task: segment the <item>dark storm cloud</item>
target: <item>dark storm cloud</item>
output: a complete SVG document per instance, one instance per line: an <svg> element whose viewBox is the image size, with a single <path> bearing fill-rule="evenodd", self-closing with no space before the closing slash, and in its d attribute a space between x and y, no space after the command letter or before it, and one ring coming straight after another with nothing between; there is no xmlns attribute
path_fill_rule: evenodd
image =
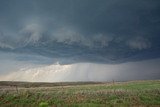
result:
<svg viewBox="0 0 160 107"><path fill-rule="evenodd" d="M118 63L122 62L133 61L156 58L160 58L160 39L159 35L160 27L160 15L158 14L160 10L160 1L142 0L137 1L133 0L66 0L8 0L0 0L0 50L3 51L38 54L49 57L54 58L59 58L61 63L68 63L85 61L90 62L113 63ZM70 62L65 60L70 59Z"/></svg>

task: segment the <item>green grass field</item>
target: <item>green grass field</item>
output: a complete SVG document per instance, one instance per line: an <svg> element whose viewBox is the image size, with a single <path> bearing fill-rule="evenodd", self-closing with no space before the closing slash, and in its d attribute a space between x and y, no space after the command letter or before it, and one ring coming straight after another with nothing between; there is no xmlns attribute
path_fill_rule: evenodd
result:
<svg viewBox="0 0 160 107"><path fill-rule="evenodd" d="M41 83L9 82L0 82L0 107L130 107L131 106L135 107L139 106L140 107L160 107L160 80L155 80L153 81L132 81L128 82L102 83L87 82L69 83Z"/></svg>

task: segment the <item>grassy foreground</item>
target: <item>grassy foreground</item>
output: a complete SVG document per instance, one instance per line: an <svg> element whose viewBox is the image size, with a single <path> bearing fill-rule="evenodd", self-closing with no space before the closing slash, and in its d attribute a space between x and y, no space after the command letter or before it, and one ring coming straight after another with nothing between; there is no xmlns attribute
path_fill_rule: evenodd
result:
<svg viewBox="0 0 160 107"><path fill-rule="evenodd" d="M75 83L41 83L9 82L0 82L0 107L118 107L128 107L132 106L137 107L137 106L142 107L160 107L160 80L157 80L153 81L136 81L126 82L104 83L81 82Z"/></svg>

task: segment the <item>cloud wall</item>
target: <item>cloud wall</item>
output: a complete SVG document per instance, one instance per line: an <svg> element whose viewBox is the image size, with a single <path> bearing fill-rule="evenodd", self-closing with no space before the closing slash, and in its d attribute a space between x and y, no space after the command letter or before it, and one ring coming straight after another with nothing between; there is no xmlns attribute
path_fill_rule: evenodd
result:
<svg viewBox="0 0 160 107"><path fill-rule="evenodd" d="M137 1L133 0L58 0L0 0L0 79L5 80L39 81L106 81L114 79L119 80L146 79L157 79L160 74L159 74L160 44L160 1L158 0L141 0Z"/></svg>

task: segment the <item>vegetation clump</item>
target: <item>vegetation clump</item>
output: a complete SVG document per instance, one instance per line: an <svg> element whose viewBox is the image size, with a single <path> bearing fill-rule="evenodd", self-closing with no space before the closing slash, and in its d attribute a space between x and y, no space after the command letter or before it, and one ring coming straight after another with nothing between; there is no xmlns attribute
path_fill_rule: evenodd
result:
<svg viewBox="0 0 160 107"><path fill-rule="evenodd" d="M40 102L39 107L49 107L49 104L46 102Z"/></svg>

